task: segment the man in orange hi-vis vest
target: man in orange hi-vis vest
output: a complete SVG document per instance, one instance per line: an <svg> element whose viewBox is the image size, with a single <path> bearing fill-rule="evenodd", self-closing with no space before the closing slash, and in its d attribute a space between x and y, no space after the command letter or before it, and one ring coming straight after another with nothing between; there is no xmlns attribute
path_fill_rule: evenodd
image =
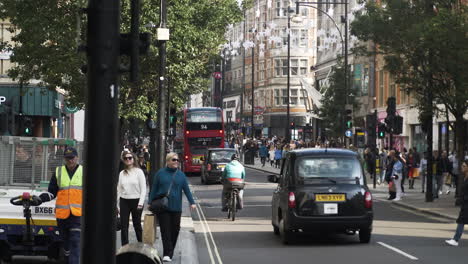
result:
<svg viewBox="0 0 468 264"><path fill-rule="evenodd" d="M56 215L60 236L63 242L64 254L67 259L67 263L72 264L79 264L80 248L80 242L82 206L82 185L83 171L82 166L78 164L78 154L75 148L69 147L64 151L64 159L65 165L57 167L50 181L47 192L40 195L41 201L46 202L56 198Z"/></svg>

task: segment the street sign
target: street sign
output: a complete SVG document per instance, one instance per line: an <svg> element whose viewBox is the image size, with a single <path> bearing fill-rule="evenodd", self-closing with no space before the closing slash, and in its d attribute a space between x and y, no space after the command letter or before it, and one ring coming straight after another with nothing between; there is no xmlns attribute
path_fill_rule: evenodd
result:
<svg viewBox="0 0 468 264"><path fill-rule="evenodd" d="M349 138L352 137L353 133L352 134L352 130L349 129L345 131L345 136Z"/></svg>
<svg viewBox="0 0 468 264"><path fill-rule="evenodd" d="M222 78L222 73L220 72L214 72L212 75L214 78L218 80Z"/></svg>

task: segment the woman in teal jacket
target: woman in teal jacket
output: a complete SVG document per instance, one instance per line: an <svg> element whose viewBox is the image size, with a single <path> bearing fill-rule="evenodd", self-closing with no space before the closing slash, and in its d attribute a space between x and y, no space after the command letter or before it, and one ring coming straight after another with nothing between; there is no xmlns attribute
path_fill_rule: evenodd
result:
<svg viewBox="0 0 468 264"><path fill-rule="evenodd" d="M159 197L165 196L169 190L168 201L168 209L162 213L157 213L157 217L160 227L163 245L163 261L168 262L172 260L173 255L177 240L180 228L181 215L182 209L182 191L184 192L190 204L192 210L196 208L195 202L194 200L185 175L182 171L178 170L179 162L178 155L172 152L166 155L166 167L161 169L154 174L152 187L149 197L150 202Z"/></svg>

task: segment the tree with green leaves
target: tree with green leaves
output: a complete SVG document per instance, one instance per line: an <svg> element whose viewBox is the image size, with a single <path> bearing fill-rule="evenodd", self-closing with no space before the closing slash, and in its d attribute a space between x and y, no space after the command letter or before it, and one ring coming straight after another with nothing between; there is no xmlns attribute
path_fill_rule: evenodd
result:
<svg viewBox="0 0 468 264"><path fill-rule="evenodd" d="M457 153L459 160L463 157L463 148L466 144L465 140L466 134L463 116L468 111L468 75L465 71L468 67L468 8L457 0L432 1L418 0L414 1L402 0L382 0L380 4L373 1L368 2L363 12L356 14L356 20L351 24L352 34L364 41L372 41L378 45L378 53L383 54L385 61L385 67L394 77L401 89L415 96L418 102L416 106L420 109L420 119L430 123L432 114L442 104L455 118ZM434 100L428 101L428 95L432 95ZM459 179L459 188L463 180Z"/></svg>
<svg viewBox="0 0 468 264"><path fill-rule="evenodd" d="M346 129L344 124L345 108L346 102L351 105L353 105L353 112L357 111L358 107L354 95L358 94L354 92L352 87L348 87L347 93L345 87L345 78L344 66L340 58L337 64L332 69L329 79L329 86L322 88L326 91L321 91L323 94L320 101L322 105L315 112L321 120L322 126L326 131L327 137L335 138L339 138L343 137ZM348 73L348 80L351 80L351 75ZM346 99L346 94L353 94Z"/></svg>
<svg viewBox="0 0 468 264"><path fill-rule="evenodd" d="M0 49L12 51L11 61L18 64L8 73L14 80L26 86L32 80L40 80L39 85L53 90L59 87L68 93L67 100L73 105L83 106L86 101L86 75L82 70L86 64L86 53L77 51L86 46L86 14L84 10L87 0L75 1L45 0L28 1L2 0L0 4L0 19L9 20L14 26L15 36L12 43L0 43ZM170 0L168 4L168 27L170 31L170 39L167 43L167 76L172 102L180 108L189 96L207 89L210 73L210 63L219 57L219 46L225 42L224 36L227 26L242 19L242 9L238 5L236 0ZM157 109L158 71L159 65L157 44L153 41L148 54L140 56L140 82L136 84L128 82L128 74L122 74L120 90L120 117L126 119L145 119L148 112L155 118ZM156 29L144 25L159 24L159 1L149 0L141 0L140 31L154 33ZM121 33L130 32L130 0L121 0ZM128 64L128 58L122 57L121 61L123 65Z"/></svg>

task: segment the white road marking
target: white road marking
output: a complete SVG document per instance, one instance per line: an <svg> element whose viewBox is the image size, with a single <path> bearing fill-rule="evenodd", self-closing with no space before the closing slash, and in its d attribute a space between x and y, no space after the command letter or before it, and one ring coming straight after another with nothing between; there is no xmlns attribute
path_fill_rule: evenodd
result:
<svg viewBox="0 0 468 264"><path fill-rule="evenodd" d="M203 231L204 236L207 247L211 262L213 264L215 263L211 249L208 239L207 232L205 226L204 221L201 216L199 211L201 210L198 207L198 203L196 209L198 216L200 220Z"/></svg>
<svg viewBox="0 0 468 264"><path fill-rule="evenodd" d="M219 254L219 252L215 241L213 237L212 233L205 216L201 207L198 203L197 205L197 211L202 217L200 218L203 226L203 223L206 227L207 232L206 231L205 234L208 233L212 243L213 247L213 251L214 251L219 264L223 264L223 263ZM215 263L214 260L215 259L212 259L212 263ZM207 243L208 249L209 247L209 243Z"/></svg>
<svg viewBox="0 0 468 264"><path fill-rule="evenodd" d="M377 243L383 246L400 254L412 260L418 260L418 258L411 255L399 249L389 245L382 242L379 242Z"/></svg>

